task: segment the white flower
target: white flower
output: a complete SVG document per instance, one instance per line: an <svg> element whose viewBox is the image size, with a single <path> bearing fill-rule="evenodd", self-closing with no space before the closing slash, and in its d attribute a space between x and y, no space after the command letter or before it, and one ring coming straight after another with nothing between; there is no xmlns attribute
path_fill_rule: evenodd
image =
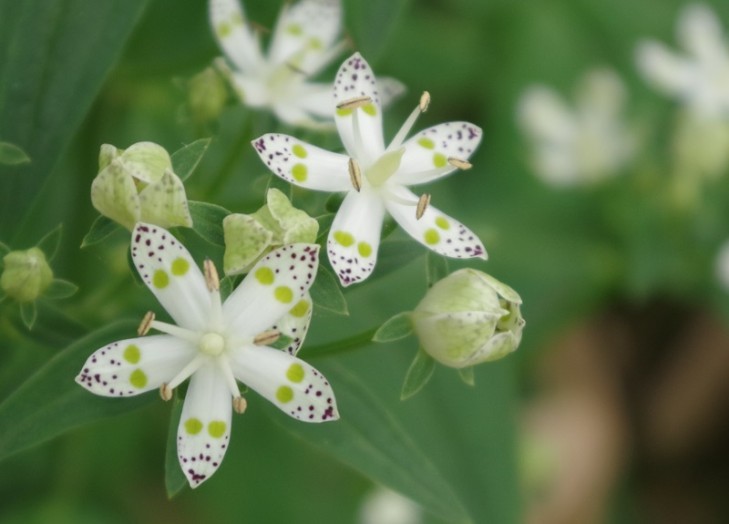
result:
<svg viewBox="0 0 729 524"><path fill-rule="evenodd" d="M374 74L365 60L357 53L347 59L339 69L334 86L334 98L337 103L335 122L347 154L333 153L308 144L288 135L268 133L252 142L259 155L273 173L295 185L316 190L333 192L348 191L331 227L327 243L329 259L344 286L366 279L375 267L383 219L388 212L408 234L427 247L440 254L456 258L486 258L484 247L476 235L460 223L428 204L430 196L426 194L418 198L406 186L430 182L446 175L458 168L466 169L472 166L466 161L480 142L482 130L468 122L452 122L431 127L404 141L419 114L426 109L429 98L427 92L387 148L383 137L381 103Z"/></svg>
<svg viewBox="0 0 729 524"><path fill-rule="evenodd" d="M605 69L596 69L587 74L579 85L574 109L569 107L558 94L548 87L540 85L529 87L518 102L518 123L531 142L533 168L538 176L551 184L563 186L600 181L619 172L632 157L635 149L635 138L621 118L625 100L625 90L619 77L612 71Z"/></svg>
<svg viewBox="0 0 729 524"><path fill-rule="evenodd" d="M270 108L280 120L289 124L316 128L331 121L334 108L331 96L331 84L315 83L308 81L344 51L347 42L338 39L341 31L341 6L339 0L302 0L295 4L285 6L279 15L266 56L262 51L259 36L246 21L238 0L210 0L210 19L216 39L233 66L233 71L224 66L240 98L246 105L256 108ZM405 90L401 83L393 79L382 79L380 87L390 101Z"/></svg>
<svg viewBox="0 0 729 524"><path fill-rule="evenodd" d="M378 487L366 495L359 512L359 524L422 524L424 521L423 509L410 499L396 492L384 487Z"/></svg>
<svg viewBox="0 0 729 524"><path fill-rule="evenodd" d="M691 4L684 8L678 19L677 36L686 53L674 53L658 42L649 39L638 44L636 55L638 69L653 86L667 94L680 100L692 110L705 118L729 118L729 49L720 22L713 11L705 4Z"/></svg>
<svg viewBox="0 0 729 524"><path fill-rule="evenodd" d="M315 278L318 265L318 245L295 244L282 247L261 260L225 302L221 302L214 265L206 260L204 277L188 252L168 231L152 225L138 224L132 232L132 257L140 276L178 325L156 321L150 313L140 327L140 335L153 328L166 334L134 338L112 343L92 353L75 381L93 393L111 397L132 396L158 388L163 399L171 399L173 389L191 377L178 428L177 449L180 464L191 486L195 487L211 476L219 466L229 443L232 409L243 413L246 403L240 394L236 378L294 418L308 422L322 422L339 418L331 386L317 370L286 352L266 346L277 338L270 326L293 314Z"/></svg>

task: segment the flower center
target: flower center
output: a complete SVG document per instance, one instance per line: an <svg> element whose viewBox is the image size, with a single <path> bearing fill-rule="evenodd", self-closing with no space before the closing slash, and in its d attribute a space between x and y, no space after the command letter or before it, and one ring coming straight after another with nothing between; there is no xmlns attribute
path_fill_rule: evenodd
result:
<svg viewBox="0 0 729 524"><path fill-rule="evenodd" d="M377 187L381 186L399 169L402 157L405 151L404 147L396 150L388 152L379 157L365 172L366 177L372 186Z"/></svg>
<svg viewBox="0 0 729 524"><path fill-rule="evenodd" d="M200 351L211 356L218 356L222 354L225 348L225 340L219 333L210 332L203 335L200 340L199 347Z"/></svg>

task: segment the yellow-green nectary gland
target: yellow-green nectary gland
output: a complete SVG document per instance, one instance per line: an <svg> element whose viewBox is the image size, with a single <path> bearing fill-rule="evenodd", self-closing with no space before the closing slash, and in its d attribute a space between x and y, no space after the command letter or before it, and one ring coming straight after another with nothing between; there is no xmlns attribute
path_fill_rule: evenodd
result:
<svg viewBox="0 0 729 524"><path fill-rule="evenodd" d="M176 276L181 276L185 275L188 271L190 266L189 262L183 258L177 258L172 262L171 269L172 274Z"/></svg>
<svg viewBox="0 0 729 524"><path fill-rule="evenodd" d="M211 437L216 438L221 438L225 434L226 428L226 423L223 421L213 421L208 424L208 432Z"/></svg>
<svg viewBox="0 0 729 524"><path fill-rule="evenodd" d="M362 107L362 110L367 114L371 116L375 116L377 114L377 110L375 105L371 103Z"/></svg>
<svg viewBox="0 0 729 524"><path fill-rule="evenodd" d="M275 276L273 272L270 268L266 267L262 267L255 271L255 277L261 284L266 285L271 285L274 281Z"/></svg>
<svg viewBox="0 0 729 524"><path fill-rule="evenodd" d="M310 308L309 302L302 298L289 312L294 317L300 318L304 317L308 312Z"/></svg>
<svg viewBox="0 0 729 524"><path fill-rule="evenodd" d="M307 157L308 156L308 152L306 150L303 146L299 144L295 144L292 149L292 153L297 157L302 159Z"/></svg>
<svg viewBox="0 0 729 524"><path fill-rule="evenodd" d="M203 427L203 423L198 419L193 417L185 421L184 426L186 432L191 435L199 434Z"/></svg>
<svg viewBox="0 0 729 524"><path fill-rule="evenodd" d="M434 229L427 229L424 234L424 238L425 242L429 245L436 245L440 240L440 236L438 232Z"/></svg>
<svg viewBox="0 0 729 524"><path fill-rule="evenodd" d="M300 36L303 34L303 30L299 24L290 24L286 29L286 31L290 34L294 36Z"/></svg>
<svg viewBox="0 0 729 524"><path fill-rule="evenodd" d="M132 364L135 364L139 362L141 357L141 353L139 348L137 345L131 344L124 349L123 356L124 360Z"/></svg>
<svg viewBox="0 0 729 524"><path fill-rule="evenodd" d="M290 402L294 398L294 393L291 387L287 386L280 386L276 392L276 397L279 402L284 403Z"/></svg>
<svg viewBox="0 0 729 524"><path fill-rule="evenodd" d="M350 108L337 108L335 113L339 116L348 116L352 114L353 110Z"/></svg>
<svg viewBox="0 0 729 524"><path fill-rule="evenodd" d="M153 275L152 282L155 287L159 289L163 289L168 286L169 282L169 276L164 270L158 269Z"/></svg>
<svg viewBox="0 0 729 524"><path fill-rule="evenodd" d="M290 303L293 299L293 292L290 287L284 286L280 286L275 289L274 294L275 298L280 302L285 303Z"/></svg>
<svg viewBox="0 0 729 524"><path fill-rule="evenodd" d="M223 22L218 25L216 29L217 33L220 38L224 38L231 34L231 27L227 22Z"/></svg>
<svg viewBox="0 0 729 524"><path fill-rule="evenodd" d="M433 156L433 163L436 168L438 168L445 167L448 163L447 159L443 154L439 153L435 153Z"/></svg>
<svg viewBox="0 0 729 524"><path fill-rule="evenodd" d="M348 247L354 244L354 237L350 233L343 231L336 231L333 236L336 242L345 247Z"/></svg>
<svg viewBox="0 0 729 524"><path fill-rule="evenodd" d="M298 363L294 363L287 369L286 375L289 380L294 383L301 383L305 375L304 369L302 365Z"/></svg>
<svg viewBox="0 0 729 524"><path fill-rule="evenodd" d="M145 387L148 380L146 374L140 369L135 369L131 374L129 380L130 384L136 388L141 389Z"/></svg>
<svg viewBox="0 0 729 524"><path fill-rule="evenodd" d="M299 164L294 165L291 172L294 179L299 182L303 182L306 181L308 175L308 171L307 167L303 164L299 163Z"/></svg>
<svg viewBox="0 0 729 524"><path fill-rule="evenodd" d="M370 244L366 242L360 242L358 245L358 250L359 254L363 257L369 257L372 253L372 248Z"/></svg>
<svg viewBox="0 0 729 524"><path fill-rule="evenodd" d="M435 222L438 227L443 230L447 230L450 228L450 224L447 219L441 216L440 216L436 218Z"/></svg>
<svg viewBox="0 0 729 524"><path fill-rule="evenodd" d="M430 150L434 149L435 145L433 141L430 139L426 137L420 137L422 138L418 139L417 143L423 147Z"/></svg>

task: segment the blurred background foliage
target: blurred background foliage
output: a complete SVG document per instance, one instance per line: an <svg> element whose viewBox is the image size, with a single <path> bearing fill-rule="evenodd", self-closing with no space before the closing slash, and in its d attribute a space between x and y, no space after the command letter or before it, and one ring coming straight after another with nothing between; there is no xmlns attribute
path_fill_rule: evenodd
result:
<svg viewBox="0 0 729 524"><path fill-rule="evenodd" d="M350 382L340 412L365 434L383 432L345 408L381 404L402 433L372 436L417 451L435 471L425 489L395 460L364 472L384 483L400 477L397 487L427 506L428 488L444 486L429 508L440 505L442 514L423 516L424 522L727 522L729 513L725 495L729 474L725 396L729 375L728 299L714 278L714 256L729 233L727 173L705 189L700 204L687 211L666 212L661 203L662 170L675 105L649 89L635 70L633 53L638 40L647 36L674 45L679 0L546 0L534 3L506 0L344 0L347 33L378 74L396 77L406 84L409 92L386 113L386 136L392 136L426 88L434 99L415 129L451 120L467 120L484 128L484 140L472 160L475 167L432 186L434 204L475 229L491 254L488 263L452 264L483 269L521 292L527 324L521 349L504 360L476 368L476 386L465 386L453 371L441 367L419 396L400 402L401 381L417 347L415 339L321 356L308 349L370 329L396 313L413 308L425 291L425 256L419 256L398 270L345 291L351 316L343 318L318 309L302 354L337 384ZM0 400L5 398L52 357L86 333L121 319L136 319L153 304L152 295L136 283L127 265L125 233L119 232L101 245L78 249L96 215L88 197L101 143L123 147L147 139L173 151L201 137L214 137L207 153L186 186L188 197L249 214L262 205L269 175L248 143L255 136L278 129L335 148L338 138L285 128L268 115L230 102L214 121L197 122L186 105L188 80L220 54L210 32L205 1L145 0L0 0L0 140L18 145L30 155L31 164L0 168L0 240L14 249L26 249L61 222L64 236L53 273L80 286L79 294L64 302L41 304L37 326L28 333L12 303L0 304ZM5 458L0 475L0 522L353 522L374 481L361 473L365 461L328 442L337 435L292 427L257 400L234 424L233 444L216 476L195 492L188 489L169 502L165 491L164 456L170 406L152 400L136 411L77 427L51 441ZM541 182L530 170L527 146L516 125L515 108L525 86L544 82L569 98L576 80L589 68L605 65L617 70L628 88L628 118L649 135L641 155L655 161L599 187L556 189ZM248 17L270 28L282 2L247 0ZM192 254L221 260L222 250L182 231ZM293 203L318 216L326 197L295 190ZM55 392L40 381L37 402L53 404ZM6 445L14 422L5 415L0 426L0 444ZM729 4L710 3L729 26ZM330 80L336 66L321 76Z"/></svg>

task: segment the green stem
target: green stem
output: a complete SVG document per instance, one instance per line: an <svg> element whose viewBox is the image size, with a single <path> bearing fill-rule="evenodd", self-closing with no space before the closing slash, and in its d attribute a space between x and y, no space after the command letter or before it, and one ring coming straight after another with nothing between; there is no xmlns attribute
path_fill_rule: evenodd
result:
<svg viewBox="0 0 729 524"><path fill-rule="evenodd" d="M210 185L208 189L208 194L213 195L218 194L230 176L235 166L244 152L248 151L247 142L249 141L253 125L253 116L249 113L246 117L245 124L241 127L241 131L234 141L234 144L219 171L217 176Z"/></svg>
<svg viewBox="0 0 729 524"><path fill-rule="evenodd" d="M303 350L307 357L317 357L330 355L360 348L373 343L372 339L378 328L370 328L351 337L344 339L308 347Z"/></svg>

